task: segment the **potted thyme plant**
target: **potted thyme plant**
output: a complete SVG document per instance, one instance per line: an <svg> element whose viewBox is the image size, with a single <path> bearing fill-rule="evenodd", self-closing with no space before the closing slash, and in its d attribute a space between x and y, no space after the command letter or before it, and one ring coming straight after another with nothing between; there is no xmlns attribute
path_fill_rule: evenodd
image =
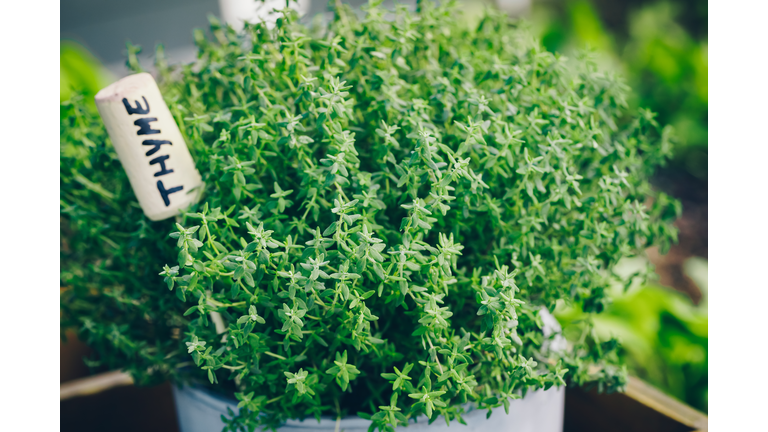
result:
<svg viewBox="0 0 768 432"><path fill-rule="evenodd" d="M61 105L61 326L78 328L82 338L98 352L89 365L127 370L141 386L170 380L181 389L196 389L229 401L221 425L229 431L277 428L294 418L356 418L369 428L387 431L418 421L459 424L472 410L504 415L511 401L536 390L567 385L598 386L601 391L621 390L627 371L618 363L616 340L598 340L587 319L566 329L567 346L550 350L555 333L543 325L558 303L579 305L587 313L599 313L605 305L604 287L622 278L611 271L617 262L654 244L666 249L676 236L671 223L680 211L677 202L650 187L648 177L670 154L670 131L658 125L649 111L630 111L621 79L599 71L588 56L572 60L548 52L507 16L490 10L470 26L451 4L419 3L415 12L399 6L390 20L378 1L371 1L360 19L346 6L337 6L328 26L306 28L288 8L274 26L247 24L241 33L211 20L211 37L196 31L197 62L170 68L158 50L158 82L206 185L200 200L175 218L154 222L144 217L93 105L77 96ZM140 72L133 48L128 63Z"/></svg>

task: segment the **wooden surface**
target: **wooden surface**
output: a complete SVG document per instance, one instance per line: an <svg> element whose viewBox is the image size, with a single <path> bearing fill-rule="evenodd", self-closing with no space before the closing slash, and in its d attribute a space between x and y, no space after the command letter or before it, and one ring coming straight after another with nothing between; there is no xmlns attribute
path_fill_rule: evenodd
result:
<svg viewBox="0 0 768 432"><path fill-rule="evenodd" d="M60 385L60 401L83 396L97 395L105 391L118 387L131 385L135 382L129 374L119 371L113 371L105 373L73 380Z"/></svg>
<svg viewBox="0 0 768 432"><path fill-rule="evenodd" d="M115 387L93 395L69 398L60 402L60 431L68 432L179 432L170 384L165 383L160 386L141 388L130 385Z"/></svg>
<svg viewBox="0 0 768 432"><path fill-rule="evenodd" d="M587 391L571 388L566 390L566 399L564 432L688 432L693 431L702 432L707 430L707 416L675 400L635 378L631 378L626 393L599 394L595 391Z"/></svg>
<svg viewBox="0 0 768 432"><path fill-rule="evenodd" d="M91 354L89 347L77 338L76 333L72 330L65 331L66 341L60 341L60 384L79 378L85 377L89 375L89 370L83 359Z"/></svg>
<svg viewBox="0 0 768 432"><path fill-rule="evenodd" d="M706 431L708 427L708 417L704 414L681 402L667 395L645 382L635 377L630 377L629 383L626 390L626 395L635 401L665 416L691 428L698 431Z"/></svg>

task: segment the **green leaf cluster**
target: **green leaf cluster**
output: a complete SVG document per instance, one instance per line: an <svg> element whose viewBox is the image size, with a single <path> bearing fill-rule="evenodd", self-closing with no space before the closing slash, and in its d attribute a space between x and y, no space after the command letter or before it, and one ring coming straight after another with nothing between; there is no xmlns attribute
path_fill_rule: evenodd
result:
<svg viewBox="0 0 768 432"><path fill-rule="evenodd" d="M535 6L533 15L544 46L551 51L568 52L574 48L588 45L594 48L605 64L621 70L632 87L634 95L629 95L630 105L640 105L651 109L658 114L659 122L675 126L677 138L670 168L687 173L701 180L707 179L708 111L708 77L707 6L705 2L692 2L685 0L624 1L614 7L605 7L609 3L601 0L559 0L554 2L541 2Z"/></svg>
<svg viewBox="0 0 768 432"><path fill-rule="evenodd" d="M703 292L702 302L697 305L693 305L689 297L677 291L652 283L648 285L632 287L626 292L622 287L614 287L607 292L612 301L604 313L591 318L597 336L606 338L615 335L621 339L620 358L624 360L630 373L648 382L659 389L703 412L708 412L708 307L706 303L707 262L699 257L686 260L684 267L685 274L693 279ZM555 314L560 322L568 323L584 319L585 315L576 307L557 310ZM622 263L627 269L642 263L642 259L634 258L637 263Z"/></svg>
<svg viewBox="0 0 768 432"><path fill-rule="evenodd" d="M210 36L196 31L197 62L170 68L158 51L160 86L206 184L201 201L173 220L152 222L143 217L97 114L75 97L61 107L61 327L75 326L99 354L91 363L126 369L142 384L162 381L206 383L217 391L236 395L240 410L227 416L227 431L275 427L287 419L358 414L373 421L372 429L389 430L421 415L460 422L469 405L489 411L536 389L571 383L612 391L626 384L626 370L618 364L616 340L600 340L589 325L562 351L548 349L553 335L544 333L540 311L562 301L594 314L606 307L605 287L619 276L611 272L618 260L656 244L665 249L676 236L672 224L680 205L650 187L648 177L669 154L670 130L659 127L650 111L628 111L621 79L601 72L588 57L571 60L549 53L505 15L488 10L476 26L464 23L453 4L420 3L415 12L399 6L392 15L373 0L359 19L347 6L337 6L328 26L304 27L290 9L273 25L248 25L240 34L212 19ZM139 69L133 46L128 64Z"/></svg>

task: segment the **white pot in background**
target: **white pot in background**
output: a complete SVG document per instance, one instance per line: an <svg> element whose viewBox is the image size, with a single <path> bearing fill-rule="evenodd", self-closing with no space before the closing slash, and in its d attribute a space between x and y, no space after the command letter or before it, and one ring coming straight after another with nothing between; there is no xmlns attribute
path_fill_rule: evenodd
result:
<svg viewBox="0 0 768 432"><path fill-rule="evenodd" d="M255 0L219 0L219 5L221 17L225 23L230 24L235 30L240 31L244 26L244 22L256 23L262 20L273 23L280 16L272 11L275 9L284 9L286 4L284 0L267 0L263 1ZM290 4L293 9L297 10L300 16L306 14L309 10L311 0L299 0L297 3L292 0Z"/></svg>
<svg viewBox="0 0 768 432"><path fill-rule="evenodd" d="M499 431L518 432L562 432L565 400L565 392L563 387L554 387L547 390L538 390L527 394L524 398L510 401L509 414L501 407L494 409L490 419L486 419L487 410L471 410L462 416L467 425L452 421L449 429L444 420L439 419L428 426L426 416L420 416L417 422L412 421L407 427L400 426L396 430L404 432L495 432ZM220 417L227 414L227 407L237 414L237 401L214 394L202 387L186 387L174 386L173 390L180 432L220 432L225 426ZM319 423L314 417L302 421L290 420L277 429L282 432L298 431L309 432L367 432L371 422L356 416L351 416L338 421L329 417L323 417ZM545 309L540 312L544 324L543 331L546 337L561 330L557 320ZM548 349L559 351L565 348L566 340L559 334L548 344Z"/></svg>
<svg viewBox="0 0 768 432"><path fill-rule="evenodd" d="M516 17L524 16L529 14L531 7L532 0L496 0L496 4L498 8L507 13L511 16Z"/></svg>

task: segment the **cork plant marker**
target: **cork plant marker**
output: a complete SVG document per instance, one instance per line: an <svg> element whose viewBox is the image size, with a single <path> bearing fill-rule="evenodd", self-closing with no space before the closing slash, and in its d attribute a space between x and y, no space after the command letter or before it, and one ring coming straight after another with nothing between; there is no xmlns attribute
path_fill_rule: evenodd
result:
<svg viewBox="0 0 768 432"><path fill-rule="evenodd" d="M124 78L101 90L95 97L96 105L142 210L149 219L156 221L172 217L196 200L202 185L202 180L179 129L162 97L154 78L149 73L138 73Z"/></svg>

